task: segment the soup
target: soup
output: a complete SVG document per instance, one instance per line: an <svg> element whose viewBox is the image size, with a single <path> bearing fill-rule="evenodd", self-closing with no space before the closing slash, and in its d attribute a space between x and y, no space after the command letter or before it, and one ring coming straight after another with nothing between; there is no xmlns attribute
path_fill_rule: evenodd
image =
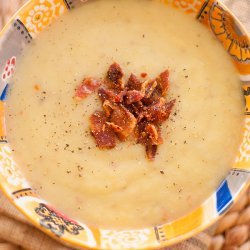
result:
<svg viewBox="0 0 250 250"><path fill-rule="evenodd" d="M200 205L217 187L232 167L241 137L244 103L237 73L227 54L209 31L192 17L156 1L130 0L87 1L82 7L73 10L57 20L25 49L19 62L8 95L6 120L9 140L16 160L26 177L39 194L65 213L92 226L107 228L140 228L164 223L181 217ZM161 127L164 143L159 146L157 155L152 162L145 157L145 147L127 140L108 150L100 150L90 132L89 118L95 110L100 110L102 105L96 93L90 95L81 102L74 101L75 89L84 78L91 76L103 78L108 68L114 61L119 62L127 77L132 72L138 75L145 71L151 79L167 68L170 73L170 85L167 100L176 99L176 103L168 121L163 123Z"/></svg>

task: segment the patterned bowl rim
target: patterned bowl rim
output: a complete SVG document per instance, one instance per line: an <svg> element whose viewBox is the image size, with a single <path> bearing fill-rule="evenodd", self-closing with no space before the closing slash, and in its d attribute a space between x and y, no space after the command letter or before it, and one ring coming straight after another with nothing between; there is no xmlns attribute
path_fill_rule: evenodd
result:
<svg viewBox="0 0 250 250"><path fill-rule="evenodd" d="M243 192L250 186L250 156L246 159L238 159L228 175L215 192L195 211L173 222L151 228L133 230L110 230L89 228L85 225L79 222L75 222L55 210L49 210L64 222L71 222L75 225L82 227L85 232L84 236L88 239L81 240L82 234L73 235L58 235L50 229L44 227L41 223L39 216L30 212L31 208L21 203L13 196L14 192L11 192L6 179L2 176L0 170L0 188L13 205L37 228L64 244L78 248L99 249L116 249L115 247L103 244L103 235L113 232L120 236L124 233L131 233L130 236L136 234L143 237L147 234L147 239L142 243L127 245L120 245L118 249L154 249L169 246L191 237L207 228L216 222L229 208L233 203L239 199L239 194ZM195 13L198 20L208 26L212 25L208 20L209 11L215 6L228 15L230 20L234 22L236 29L241 31L241 36L244 36L246 43L244 49L250 53L250 37L247 30L231 11L222 3L218 0L197 0L200 4ZM241 64L240 66L247 68L246 75L240 71L244 76L242 81L246 103L245 123L250 123L250 112L247 112L250 107L250 57L247 57L245 61L233 59L236 64ZM0 40L4 37L20 13L28 10L31 5L38 2L40 0L28 0L12 17L0 33ZM46 208L49 208L44 201L29 193L26 198L32 198L32 202L45 204ZM250 127L245 129L244 138L247 140L250 135ZM59 1L69 6L67 0L54 0ZM226 40L220 40L219 35L213 30L218 39L223 43ZM247 149L243 149L237 154L246 153ZM28 33L29 31L25 26L24 28ZM246 144L250 147L249 142L244 143ZM0 160L0 166L4 164ZM105 236L111 239L114 239L110 236ZM0 147L5 148L3 143ZM196 222L198 216L200 221ZM0 53L3 51L0 46ZM236 57L232 53L231 57ZM53 0L44 0L47 1L55 1ZM206 12L206 8L210 9ZM244 146L242 141L242 147Z"/></svg>

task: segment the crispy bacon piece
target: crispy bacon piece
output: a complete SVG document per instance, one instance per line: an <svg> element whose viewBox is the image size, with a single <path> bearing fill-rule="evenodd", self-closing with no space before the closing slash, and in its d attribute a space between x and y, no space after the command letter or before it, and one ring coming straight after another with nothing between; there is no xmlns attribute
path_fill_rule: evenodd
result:
<svg viewBox="0 0 250 250"><path fill-rule="evenodd" d="M121 105L118 105L120 106L116 107L111 116L111 122L122 128L122 131L118 132L117 133L120 140L126 140L133 132L136 125L136 119L133 114L129 112L126 108Z"/></svg>
<svg viewBox="0 0 250 250"><path fill-rule="evenodd" d="M112 85L113 88L121 90L124 89L124 83L123 81L124 73L119 64L115 63L113 63L110 67L107 74L107 78Z"/></svg>
<svg viewBox="0 0 250 250"><path fill-rule="evenodd" d="M110 116L110 123L111 121L113 128L115 124L115 126L119 127L118 131L116 128L117 137L118 135L119 139L123 141L126 140L129 135L132 134L135 128L137 121L133 114L121 104L109 103L111 102L106 101L105 105L109 107L111 109Z"/></svg>
<svg viewBox="0 0 250 250"><path fill-rule="evenodd" d="M129 104L127 105L141 101L143 99L144 95L141 91L133 90L129 90L128 92L127 90L126 97L126 104Z"/></svg>
<svg viewBox="0 0 250 250"><path fill-rule="evenodd" d="M137 123L136 129L135 129L134 133L137 140L137 143L144 145L149 144L148 138L146 132L145 133L145 128L147 124L146 120L141 122Z"/></svg>
<svg viewBox="0 0 250 250"><path fill-rule="evenodd" d="M164 96L166 95L169 87L169 71L167 70L163 72L162 72L156 80L158 84L158 91L160 91L161 95Z"/></svg>
<svg viewBox="0 0 250 250"><path fill-rule="evenodd" d="M153 93L153 95L149 98L144 98L143 97L142 102L145 107L152 105L154 103L156 103L159 99L160 97L156 94L158 93Z"/></svg>
<svg viewBox="0 0 250 250"><path fill-rule="evenodd" d="M144 113L144 115L148 121L158 124L163 122L167 120L168 119L175 104L176 100L173 100L167 103L166 102L164 98L160 98L157 102L149 106Z"/></svg>
<svg viewBox="0 0 250 250"><path fill-rule="evenodd" d="M98 93L99 98L104 102L105 100L109 100L109 101L117 103L122 102L125 95L126 95L126 91L123 91L119 92L111 89L99 88Z"/></svg>
<svg viewBox="0 0 250 250"><path fill-rule="evenodd" d="M156 145L146 145L146 152L147 158L151 161L153 161L155 158L157 151L158 146Z"/></svg>
<svg viewBox="0 0 250 250"><path fill-rule="evenodd" d="M137 138L137 142L144 145L159 145L163 143L159 126L157 126L151 123L145 122L147 121L141 121L137 126L135 131L135 135Z"/></svg>
<svg viewBox="0 0 250 250"><path fill-rule="evenodd" d="M91 94L101 85L101 81L93 78L85 78L81 84L76 88L75 97L75 99L79 101L87 97L87 96Z"/></svg>
<svg viewBox="0 0 250 250"><path fill-rule="evenodd" d="M142 82L141 92L144 93L144 97L146 98L150 98L150 97L154 91L157 86L157 82L154 80L146 80L143 84Z"/></svg>
<svg viewBox="0 0 250 250"><path fill-rule="evenodd" d="M140 91L142 86L142 84L138 78L133 74L131 74L128 80L126 87L129 90L136 90Z"/></svg>
<svg viewBox="0 0 250 250"><path fill-rule="evenodd" d="M150 123L146 125L145 130L145 131L148 136L150 140L152 145L159 145L163 143L163 140L161 136L160 129L160 128L153 124L150 124Z"/></svg>
<svg viewBox="0 0 250 250"><path fill-rule="evenodd" d="M137 123L141 122L140 121L141 114L143 114L144 108L144 106L142 102L140 100L139 102L133 103L130 105L128 105L126 106L131 113L137 118Z"/></svg>
<svg viewBox="0 0 250 250"><path fill-rule="evenodd" d="M105 100L103 104L103 109L105 113L108 118L110 117L113 109L112 107L113 107L112 103L108 100Z"/></svg>
<svg viewBox="0 0 250 250"><path fill-rule="evenodd" d="M103 149L107 149L114 148L116 145L116 136L112 128L106 124L107 120L107 118L104 112L100 111L97 111L91 115L90 120L90 126L91 132L95 139L98 147Z"/></svg>
<svg viewBox="0 0 250 250"><path fill-rule="evenodd" d="M143 72L142 71L141 76L142 78L146 78L147 77L147 73Z"/></svg>
<svg viewBox="0 0 250 250"><path fill-rule="evenodd" d="M137 142L143 145L145 145L147 158L150 160L154 160L155 156L157 152L157 146L163 143L163 141L160 132L160 128L156 126L153 124L143 121L138 124L135 131L135 135L137 138Z"/></svg>
<svg viewBox="0 0 250 250"><path fill-rule="evenodd" d="M114 131L118 133L122 132L123 128L122 130L122 127L119 126L112 122L106 122L106 124L108 124Z"/></svg>

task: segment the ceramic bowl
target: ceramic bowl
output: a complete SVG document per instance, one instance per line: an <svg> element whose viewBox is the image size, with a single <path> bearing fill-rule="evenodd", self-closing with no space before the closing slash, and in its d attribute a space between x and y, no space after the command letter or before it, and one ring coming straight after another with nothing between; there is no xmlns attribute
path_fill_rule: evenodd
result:
<svg viewBox="0 0 250 250"><path fill-rule="evenodd" d="M207 27L217 38L230 55L239 73L246 101L244 137L241 144L233 167L228 175L218 188L200 207L184 217L166 224L138 230L108 230L100 228L90 228L82 222L75 221L61 213L37 195L22 175L13 159L5 126L5 109L6 95L15 67L19 60L21 50L37 37L43 29L64 13L83 4L87 0L30 0L26 5L22 7L1 32L0 41L0 186L4 193L17 208L26 216L28 220L41 230L64 243L77 248L112 249L152 249L171 245L192 236L205 229L219 218L234 202L242 191L249 185L250 175L250 40L245 29L226 7L218 1L212 0L161 0L162 4L168 4L192 16Z"/></svg>

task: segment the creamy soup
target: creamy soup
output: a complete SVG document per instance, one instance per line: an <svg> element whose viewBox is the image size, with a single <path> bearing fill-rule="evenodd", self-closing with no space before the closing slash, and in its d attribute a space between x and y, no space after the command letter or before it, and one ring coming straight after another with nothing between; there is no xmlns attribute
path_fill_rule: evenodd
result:
<svg viewBox="0 0 250 250"><path fill-rule="evenodd" d="M185 215L197 207L210 196L226 175L232 166L241 137L244 105L239 79L228 55L208 30L192 17L156 1L130 0L91 1L61 17L45 31L24 51L19 63L8 95L7 118L8 139L12 146L15 159L30 182L40 195L65 213L92 226L108 228L140 228L170 221ZM128 76L132 72L138 75L146 71L151 79L167 68L170 72L170 87L168 98L177 100L170 119L162 125L162 135L164 142L159 148L155 161L146 160L144 147L129 140L118 144L116 148L109 150L101 150L97 148L94 138L90 134L89 117L96 110L102 108L96 92L77 104L73 98L75 89L84 77L93 76L103 78L110 64L115 61L120 64Z"/></svg>

